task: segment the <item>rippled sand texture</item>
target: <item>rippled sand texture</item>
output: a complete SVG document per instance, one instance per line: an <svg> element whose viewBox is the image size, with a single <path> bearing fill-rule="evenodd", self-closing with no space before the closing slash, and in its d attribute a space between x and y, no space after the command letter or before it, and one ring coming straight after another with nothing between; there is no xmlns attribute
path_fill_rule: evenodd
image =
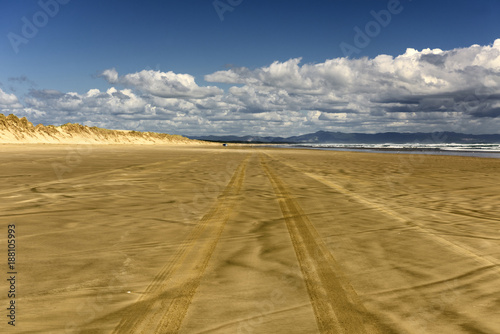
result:
<svg viewBox="0 0 500 334"><path fill-rule="evenodd" d="M2 320L1 333L422 333L500 333L500 266L500 160L444 156L382 154L233 147L200 147L1 145L0 149L2 245L5 249L6 225L16 223L18 238L18 272L17 325L14 331ZM0 305L8 305L6 293L1 293Z"/></svg>

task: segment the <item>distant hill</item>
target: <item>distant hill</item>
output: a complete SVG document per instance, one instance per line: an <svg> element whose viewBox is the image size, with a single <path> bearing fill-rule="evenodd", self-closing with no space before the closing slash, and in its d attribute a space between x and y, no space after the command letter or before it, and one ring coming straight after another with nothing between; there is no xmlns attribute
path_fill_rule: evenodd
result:
<svg viewBox="0 0 500 334"><path fill-rule="evenodd" d="M248 143L288 143L285 138L279 137L274 137L268 136L264 137L260 136L234 136L236 135L218 136L211 135L207 136L188 136L189 138L209 141L220 142Z"/></svg>
<svg viewBox="0 0 500 334"><path fill-rule="evenodd" d="M70 144L200 144L204 142L194 140L178 135L172 135L160 133L117 130L112 130L69 123L59 126L49 125L45 126L41 124L35 126L24 117L20 118L12 114L7 117L0 113L0 143L35 143Z"/></svg>
<svg viewBox="0 0 500 334"><path fill-rule="evenodd" d="M297 136L286 137L252 136L195 136L190 138L203 140L223 142L271 143L313 143L317 144L324 143L349 144L374 144L393 143L397 144L412 143L462 143L466 144L479 143L500 143L500 134L492 134L476 135L451 132L427 133L406 133L390 132L371 134L318 131L314 133Z"/></svg>

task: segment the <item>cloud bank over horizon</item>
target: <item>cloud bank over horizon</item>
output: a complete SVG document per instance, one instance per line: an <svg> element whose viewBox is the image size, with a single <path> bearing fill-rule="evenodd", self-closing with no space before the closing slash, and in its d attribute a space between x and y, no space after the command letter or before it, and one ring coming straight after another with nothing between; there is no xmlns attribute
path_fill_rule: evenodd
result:
<svg viewBox="0 0 500 334"><path fill-rule="evenodd" d="M197 83L193 75L149 70L120 75L114 67L100 72L99 77L111 86L105 90L90 88L86 93L64 92L48 89L36 89L32 86L28 94L19 97L5 85L0 85L0 113L26 116L35 123L56 124L75 122L102 127L154 131L191 135L220 134L289 136L322 130L349 132L383 132L387 131L414 132L452 131L470 133L498 133L500 121L500 38L490 45L483 46L477 45L449 50L431 49L417 50L409 48L405 53L395 57L382 54L374 58L333 58L320 63L302 63L300 57L258 68L234 67L203 76L207 85ZM225 90L215 85L224 84Z"/></svg>

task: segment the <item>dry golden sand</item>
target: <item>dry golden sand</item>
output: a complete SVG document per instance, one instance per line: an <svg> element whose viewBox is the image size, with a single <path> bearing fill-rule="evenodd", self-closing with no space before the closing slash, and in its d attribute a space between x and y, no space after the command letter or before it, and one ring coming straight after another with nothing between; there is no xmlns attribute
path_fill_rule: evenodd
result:
<svg viewBox="0 0 500 334"><path fill-rule="evenodd" d="M7 287L5 279L0 296L2 333L380 333L500 333L500 266L500 160L476 158L232 147L0 145L2 247L6 249L7 224L17 224L17 316L15 329L6 325Z"/></svg>

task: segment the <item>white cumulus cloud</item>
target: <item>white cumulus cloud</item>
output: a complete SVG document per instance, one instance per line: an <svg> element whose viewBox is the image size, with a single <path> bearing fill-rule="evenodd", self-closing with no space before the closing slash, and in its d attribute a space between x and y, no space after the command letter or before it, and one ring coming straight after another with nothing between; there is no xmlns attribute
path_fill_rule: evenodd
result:
<svg viewBox="0 0 500 334"><path fill-rule="evenodd" d="M4 111L4 110L8 111L14 109L22 108L22 106L19 101L16 95L7 93L5 92L0 88L0 110Z"/></svg>
<svg viewBox="0 0 500 334"><path fill-rule="evenodd" d="M373 58L364 57L359 59L341 58L328 59L319 63L303 63L300 57L281 62L276 61L260 68L235 67L209 74L204 77L205 81L231 85L225 91L215 86L199 86L192 75L148 70L121 75L114 69L105 70L100 74L112 87L106 90L91 88L86 93L64 92L53 90L33 90L21 99L0 89L0 108L7 110L17 109L19 115L32 115L34 122L55 123L77 122L107 127L157 131L195 135L208 134L250 134L288 136L321 130L350 132L419 131L451 131L473 133L497 133L500 126L500 38L490 45L477 45L449 50L433 49L418 50L409 48L401 55L379 55Z"/></svg>
<svg viewBox="0 0 500 334"><path fill-rule="evenodd" d="M125 86L133 88L145 93L164 98L190 98L197 99L220 95L224 92L219 88L214 86L202 87L197 85L193 76L188 74L177 74L171 71L165 72L150 70L143 70L139 72L119 76L115 69L108 69L102 72L101 76L111 84L121 84Z"/></svg>

